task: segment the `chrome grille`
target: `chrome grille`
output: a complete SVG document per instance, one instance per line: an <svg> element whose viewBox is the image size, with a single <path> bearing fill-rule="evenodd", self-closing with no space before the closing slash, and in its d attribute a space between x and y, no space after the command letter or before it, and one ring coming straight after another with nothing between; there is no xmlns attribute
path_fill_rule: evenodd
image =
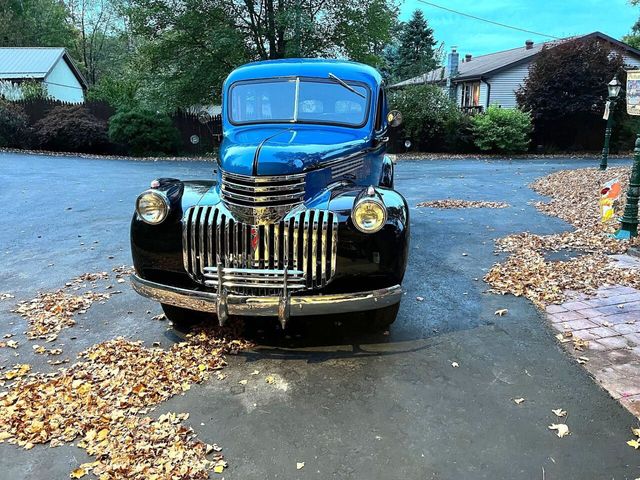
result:
<svg viewBox="0 0 640 480"><path fill-rule="evenodd" d="M277 294L284 284L285 269L287 277L287 287L293 290L319 288L327 284L336 272L338 221L336 215L330 211L313 209L297 212L276 223L264 225L253 225L237 221L225 209L209 206L194 206L187 211L183 220L183 253L185 269L194 280L209 287L218 288L218 280L222 277L222 286L231 291L242 294L257 294L264 295ZM218 265L223 269L219 276Z"/></svg>
<svg viewBox="0 0 640 480"><path fill-rule="evenodd" d="M282 207L293 208L303 202L305 193L305 174L274 176L247 176L222 172L222 181L221 188L222 198L225 203L232 206L257 208L266 207Z"/></svg>

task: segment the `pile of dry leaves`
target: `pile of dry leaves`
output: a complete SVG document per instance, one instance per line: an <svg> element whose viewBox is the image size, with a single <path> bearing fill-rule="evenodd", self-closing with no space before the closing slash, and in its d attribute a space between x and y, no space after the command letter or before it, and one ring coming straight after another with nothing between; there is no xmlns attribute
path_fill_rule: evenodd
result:
<svg viewBox="0 0 640 480"><path fill-rule="evenodd" d="M625 192L630 172L629 167L616 167L603 172L596 169L584 169L560 171L537 180L530 185L536 192L552 197L549 203L537 202L537 208L547 214L560 217L578 228L574 231L551 235L537 235L525 232L501 238L496 242L498 250L511 253L505 262L494 265L485 277L493 292L504 294L509 293L519 296L525 296L540 306L564 301L564 290L592 292L604 284L617 284L640 288L640 279L637 272L617 268L606 255L625 253L631 242L612 239L607 235L617 228L617 222L603 224L600 220L599 203L601 185L614 178L620 179ZM544 258L545 252L571 250L583 254L566 261L551 261ZM624 197L616 207L616 218L623 213Z"/></svg>
<svg viewBox="0 0 640 480"><path fill-rule="evenodd" d="M220 473L226 465L216 445L207 445L196 439L192 430L182 425L186 415L165 414L156 420L144 416L156 405L174 395L188 390L192 384L201 382L225 365L224 355L250 347L247 341L235 339L235 331L218 329L214 331L200 331L188 336L186 340L167 349L143 347L142 343L120 338L98 344L80 355L82 361L52 374L32 374L17 380L8 391L0 393L0 439L30 449L34 444L49 442L52 447L81 438L77 445L96 457L97 461L82 465L72 473L72 477L80 478L91 471L102 479L207 478L210 469ZM216 451L212 461L205 456Z"/></svg>
<svg viewBox="0 0 640 480"><path fill-rule="evenodd" d="M110 276L108 272L84 273L66 283L64 288L51 292L42 293L32 300L20 302L13 311L28 319L28 327L27 336L31 339L44 339L48 341L54 341L62 329L75 325L74 314L84 314L94 302L103 302L109 299L111 294L106 292L100 293L93 291L99 286L99 282L109 280ZM133 272L130 266L120 266L112 269L117 283L125 283L124 277ZM112 285L107 285L106 290L112 289ZM83 292L79 290L88 290Z"/></svg>
<svg viewBox="0 0 640 480"><path fill-rule="evenodd" d="M416 205L418 207L424 207L444 209L480 208L489 208L498 209L507 208L510 206L508 203L487 201L472 201L453 199L446 199L442 200L438 200L421 202Z"/></svg>

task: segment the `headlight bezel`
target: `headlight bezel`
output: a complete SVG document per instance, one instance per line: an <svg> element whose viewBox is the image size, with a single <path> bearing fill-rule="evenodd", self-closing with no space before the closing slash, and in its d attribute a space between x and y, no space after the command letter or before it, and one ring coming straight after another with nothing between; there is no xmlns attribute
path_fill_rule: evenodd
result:
<svg viewBox="0 0 640 480"><path fill-rule="evenodd" d="M383 202L375 196L361 196L354 204L351 213L352 222L356 228L358 230L363 233L370 234L379 232L385 225L387 221L387 209ZM375 205L378 209L379 208L382 215L382 218L375 228L367 229L360 225L357 219L357 212L359 208L363 208L367 204Z"/></svg>
<svg viewBox="0 0 640 480"><path fill-rule="evenodd" d="M164 192L157 190L153 189L149 189L141 193L137 198L135 204L136 212L139 218L144 222L150 225L158 225L165 221L169 214L170 210L170 204L168 199ZM151 195L159 199L163 206L163 214L157 220L153 221L147 218L141 213L140 204L141 200L147 195Z"/></svg>

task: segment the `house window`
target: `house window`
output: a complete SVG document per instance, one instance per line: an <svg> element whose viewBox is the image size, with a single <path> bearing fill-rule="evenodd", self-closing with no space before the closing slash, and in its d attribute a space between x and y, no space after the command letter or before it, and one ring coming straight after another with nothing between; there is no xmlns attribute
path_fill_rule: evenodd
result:
<svg viewBox="0 0 640 480"><path fill-rule="evenodd" d="M463 84L462 97L462 107L469 107L480 106L480 82L468 82Z"/></svg>

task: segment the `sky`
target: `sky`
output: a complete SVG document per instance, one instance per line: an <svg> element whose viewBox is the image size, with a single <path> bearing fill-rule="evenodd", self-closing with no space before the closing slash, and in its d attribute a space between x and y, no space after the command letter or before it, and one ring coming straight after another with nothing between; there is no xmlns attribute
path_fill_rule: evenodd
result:
<svg viewBox="0 0 640 480"><path fill-rule="evenodd" d="M427 0L431 3L494 21L558 37L562 37L599 31L618 39L629 32L632 26L640 15L640 7L633 7L625 0L449 0ZM420 8L434 30L436 41L445 43L445 51L449 51L452 46L456 46L462 55L469 53L475 56L524 45L525 40L530 39L537 43L552 39L489 24L439 9L416 0L401 0L400 9L400 19L404 21L409 19L413 10Z"/></svg>

